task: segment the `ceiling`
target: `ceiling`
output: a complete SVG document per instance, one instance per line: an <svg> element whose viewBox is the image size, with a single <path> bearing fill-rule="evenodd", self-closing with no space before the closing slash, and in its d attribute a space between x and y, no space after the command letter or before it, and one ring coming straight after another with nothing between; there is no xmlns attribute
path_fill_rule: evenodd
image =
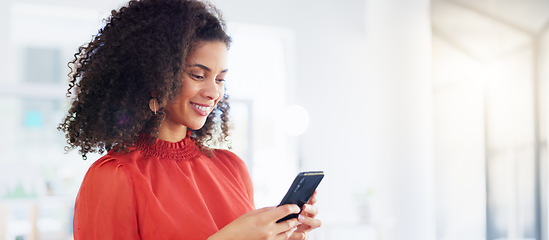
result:
<svg viewBox="0 0 549 240"><path fill-rule="evenodd" d="M438 11L438 7L442 4L446 4L451 5L455 8L472 11L477 13L506 23L522 30L534 33L540 31L547 23L549 19L549 1L545 0L432 0L433 11Z"/></svg>
<svg viewBox="0 0 549 240"><path fill-rule="evenodd" d="M531 46L539 37L544 35L549 28L549 0L432 0L431 10L432 26L434 37L441 39L468 55L478 59L494 58Z"/></svg>

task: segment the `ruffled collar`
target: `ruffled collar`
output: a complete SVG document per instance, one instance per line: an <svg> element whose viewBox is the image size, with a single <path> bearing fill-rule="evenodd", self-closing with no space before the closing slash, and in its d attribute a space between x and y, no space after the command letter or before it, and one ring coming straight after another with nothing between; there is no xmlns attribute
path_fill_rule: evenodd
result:
<svg viewBox="0 0 549 240"><path fill-rule="evenodd" d="M178 142L171 142L162 140L157 138L153 140L151 136L144 135L139 138L134 146L134 147L142 152L147 155L155 156L161 158L177 160L192 160L202 155L202 153L194 139L190 137L190 132L189 130L185 138Z"/></svg>

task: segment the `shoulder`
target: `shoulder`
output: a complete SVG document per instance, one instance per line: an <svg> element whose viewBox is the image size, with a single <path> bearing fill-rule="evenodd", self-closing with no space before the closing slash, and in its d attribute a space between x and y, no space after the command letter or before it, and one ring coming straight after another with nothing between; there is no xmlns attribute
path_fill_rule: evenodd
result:
<svg viewBox="0 0 549 240"><path fill-rule="evenodd" d="M107 154L94 162L90 167L84 178L77 196L75 202L73 226L76 239L112 239L115 234L133 234L137 233L137 228L135 211L135 193L132 178L124 166L123 162L109 154ZM137 239L135 236L130 239ZM113 230L113 225L116 230Z"/></svg>
<svg viewBox="0 0 549 240"><path fill-rule="evenodd" d="M102 173L110 171L118 168L122 166L122 163L116 158L108 154L95 161L90 167L88 171L88 175L93 172L94 173L98 172Z"/></svg>
<svg viewBox="0 0 549 240"><path fill-rule="evenodd" d="M214 155L219 158L228 158L240 161L242 161L236 154L228 150L224 149L214 149L212 150Z"/></svg>
<svg viewBox="0 0 549 240"><path fill-rule="evenodd" d="M120 168L121 167L132 163L131 162L127 160L131 159L126 156L131 153L110 151L106 154L108 155L103 156L97 160L90 166L90 170L105 171L107 171Z"/></svg>
<svg viewBox="0 0 549 240"><path fill-rule="evenodd" d="M228 150L222 149L214 149L213 152L214 157L222 161L229 163L233 165L244 166L245 168L245 164L243 160L238 156L234 153Z"/></svg>
<svg viewBox="0 0 549 240"><path fill-rule="evenodd" d="M221 163L236 170L239 174L243 174L243 172L246 176L248 174L248 170L246 165L244 161L238 156L234 153L228 150L222 149L216 149L212 151L215 159Z"/></svg>
<svg viewBox="0 0 549 240"><path fill-rule="evenodd" d="M129 169L131 169L134 164L131 158L125 156L132 153L113 152L109 152L108 154L95 161L90 167L87 172L84 179L84 183L104 183L106 184L110 182L116 184L120 183L122 184L130 182L131 180Z"/></svg>

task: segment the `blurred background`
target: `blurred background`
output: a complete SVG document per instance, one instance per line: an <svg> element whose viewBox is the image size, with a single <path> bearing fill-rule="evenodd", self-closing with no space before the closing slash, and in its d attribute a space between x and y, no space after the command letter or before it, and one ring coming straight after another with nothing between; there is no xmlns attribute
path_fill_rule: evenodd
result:
<svg viewBox="0 0 549 240"><path fill-rule="evenodd" d="M319 188L319 208L323 226L312 234L311 239L324 240L354 239L375 240L548 240L548 175L547 150L549 41L546 37L549 26L549 0L215 0L215 4L222 10L234 42L230 51L230 73L227 83L233 110L233 149L247 164L254 181L257 207L277 205L297 173L306 170L324 170L327 174ZM0 0L0 240L72 239L72 215L74 199L86 170L99 155L92 155L84 162L76 151L64 153L65 138L56 128L68 108L65 96L69 69L66 65L79 46L90 41L112 9L118 9L126 0Z"/></svg>

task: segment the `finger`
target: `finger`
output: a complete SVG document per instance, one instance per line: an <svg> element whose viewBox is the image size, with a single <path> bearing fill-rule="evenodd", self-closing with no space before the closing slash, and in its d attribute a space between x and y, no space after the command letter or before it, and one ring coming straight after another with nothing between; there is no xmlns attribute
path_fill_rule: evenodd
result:
<svg viewBox="0 0 549 240"><path fill-rule="evenodd" d="M306 239L307 236L305 232L298 232L294 231L288 240L302 240Z"/></svg>
<svg viewBox="0 0 549 240"><path fill-rule="evenodd" d="M271 214L272 218L278 220L288 215L292 214L296 214L300 213L301 209L295 204L288 204L277 207L275 210L271 211Z"/></svg>
<svg viewBox="0 0 549 240"><path fill-rule="evenodd" d="M287 240L292 239L291 236L293 236L294 232L296 231L297 227L295 227L287 231L280 233L275 236L275 239Z"/></svg>
<svg viewBox="0 0 549 240"><path fill-rule="evenodd" d="M308 226L312 229L318 228L322 225L321 220L314 218L308 217L301 215L299 215L298 220L301 224L301 226L305 227Z"/></svg>
<svg viewBox="0 0 549 240"><path fill-rule="evenodd" d="M308 202L308 204L314 205L315 203L316 205L317 199L317 192L316 189Z"/></svg>
<svg viewBox="0 0 549 240"><path fill-rule="evenodd" d="M282 233L288 233L287 236L288 238L291 234L291 232L295 231L300 224L301 224L298 220L294 218L295 219L291 219L278 223L276 223L276 227L274 229L275 232Z"/></svg>
<svg viewBox="0 0 549 240"><path fill-rule="evenodd" d="M305 204L302 209L301 215L303 215L311 217L315 217L318 213L318 209L317 207L313 205Z"/></svg>
<svg viewBox="0 0 549 240"><path fill-rule="evenodd" d="M308 225L304 224L300 224L296 230L295 232L300 232L302 233L307 232L312 230L312 227Z"/></svg>

